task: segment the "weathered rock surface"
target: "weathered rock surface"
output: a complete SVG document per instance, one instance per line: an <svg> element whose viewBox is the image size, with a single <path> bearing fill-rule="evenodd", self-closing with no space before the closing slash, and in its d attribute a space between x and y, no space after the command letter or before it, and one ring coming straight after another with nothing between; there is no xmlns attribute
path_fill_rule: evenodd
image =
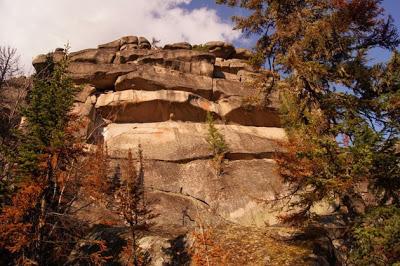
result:
<svg viewBox="0 0 400 266"><path fill-rule="evenodd" d="M151 91L158 90L180 90L194 93L208 99L211 98L213 88L212 79L209 77L184 73L177 71L159 67L155 67L148 65L138 65L135 70L125 75L118 77L115 83L115 90L119 91L129 89L147 90Z"/></svg>
<svg viewBox="0 0 400 266"><path fill-rule="evenodd" d="M105 44L98 45L99 50L100 49L113 49L116 51L120 50L124 45L128 45L132 44L134 45L138 45L139 48L144 49L150 49L151 47L150 43L147 39L143 37L131 36L125 36L113 41Z"/></svg>
<svg viewBox="0 0 400 266"><path fill-rule="evenodd" d="M81 51L72 53L68 56L70 56L70 61L73 62L82 62L98 64L109 64L113 62L115 55L115 51L111 49L87 49Z"/></svg>
<svg viewBox="0 0 400 266"><path fill-rule="evenodd" d="M156 229L140 241L140 246L154 254L152 265L162 265L167 262L173 263L174 259L169 250L175 248L176 241L186 239L185 234L203 221L220 228L236 228L243 233L265 226L279 223L278 217L285 208L277 199L289 190L278 173L274 157L277 152L285 152L279 143L287 138L280 124L278 94L265 95L257 84L258 80L268 80L269 74L263 70L255 70L248 62L252 55L251 51L234 47L226 42L210 42L200 46L192 46L187 43L166 44L162 49L152 46L145 37L125 36L111 42L99 45L97 49L87 49L69 54L68 72L74 82L81 85L81 90L76 96L72 112L84 123L80 135L89 140L88 147L101 143L105 145L111 161L110 176L115 176L131 151L135 158L139 144L142 150L144 161L144 187L152 209L160 215L156 218ZM208 141L210 128L205 122L207 113L211 113L215 120L215 128L222 136L228 148L221 161L216 160L213 148ZM93 204L89 212L76 214L81 219L106 215L120 226L125 226L120 217L100 204ZM62 49L46 55L40 55L34 59L33 64L37 71L46 66L46 60L60 61L66 55ZM270 262L283 262L271 252L271 257L259 258L254 265L266 265ZM302 255L311 253L308 248L296 250ZM241 238L232 237L238 245L242 245ZM185 251L184 244L179 251L182 255ZM254 249L251 254L262 255ZM259 232L250 232L259 238ZM250 261L252 256L248 255L245 260Z"/></svg>
<svg viewBox="0 0 400 266"><path fill-rule="evenodd" d="M159 65L183 72L213 77L215 57L213 54L203 52L188 50L157 50L157 51L146 56L137 59L137 62L141 64L146 64Z"/></svg>
<svg viewBox="0 0 400 266"><path fill-rule="evenodd" d="M231 97L229 98L218 101L218 106L219 114L227 123L231 123L243 125L263 127L280 127L279 113L275 108L267 107L260 108L255 106L251 102L245 103L242 97Z"/></svg>
<svg viewBox="0 0 400 266"><path fill-rule="evenodd" d="M51 60L51 61L56 63L61 61L65 56L65 54L64 50L56 50L55 52L47 54L42 54L37 56L33 59L32 64L37 72L40 72L46 65L47 60Z"/></svg>
<svg viewBox="0 0 400 266"><path fill-rule="evenodd" d="M89 85L85 85L83 86L79 86L80 90L78 92L75 96L75 101L83 103L86 102L89 97L90 96L95 93L96 89L95 87Z"/></svg>
<svg viewBox="0 0 400 266"><path fill-rule="evenodd" d="M140 123L118 124L114 123L109 125L104 128L104 141L107 145L110 156L117 158L125 158L129 149L133 150L137 149L138 143L142 145L144 157L147 159L169 161L184 161L199 158L208 158L212 157L212 151L206 140L207 132L207 126L203 123L194 123L163 122L159 123ZM285 139L285 134L283 129L279 128L271 128L253 127L233 125L216 125L217 128L224 136L229 149L227 156L234 156L238 157L243 156L251 158L267 157L271 158L273 153L280 150L279 146L276 141Z"/></svg>
<svg viewBox="0 0 400 266"><path fill-rule="evenodd" d="M264 126L279 126L279 114L272 108L266 108L256 111L252 110L250 106L243 107L242 98L238 97L232 97L219 101L215 103L197 95L189 92L178 90L155 90L151 91L135 90L125 90L123 91L106 93L99 96L96 103L96 109L103 117L117 123L141 123L170 121L182 121L201 122L205 121L208 112L214 114L215 118L229 123L245 125ZM137 86L141 89L145 86Z"/></svg>
<svg viewBox="0 0 400 266"><path fill-rule="evenodd" d="M186 42L179 42L181 43L177 43L169 44L165 45L163 49L166 50L170 50L183 49L190 50L192 49L192 45Z"/></svg>
<svg viewBox="0 0 400 266"><path fill-rule="evenodd" d="M213 53L216 57L225 58L229 58L235 54L235 49L233 45L231 44L220 41L211 41L213 42L209 42L205 43L205 46L208 47L210 53Z"/></svg>
<svg viewBox="0 0 400 266"><path fill-rule="evenodd" d="M240 70L244 70L252 72L254 72L253 66L252 68L247 61L239 59L230 59L226 60L218 58L218 59L215 64L215 69L218 71L226 72L234 74L237 74Z"/></svg>
<svg viewBox="0 0 400 266"><path fill-rule="evenodd" d="M95 64L91 63L71 62L68 67L68 70L73 81L77 84L88 84L92 85L101 90L108 89L112 89L116 80L119 76L124 75L133 71L137 70L137 65L133 64Z"/></svg>
<svg viewBox="0 0 400 266"><path fill-rule="evenodd" d="M180 71L186 73L190 73L198 75L203 75L211 77L213 76L215 57L211 54L202 52L178 49L168 50L157 50L135 49L126 49L116 53L114 63L118 64L122 64L130 62L134 62L139 64L156 65Z"/></svg>
<svg viewBox="0 0 400 266"><path fill-rule="evenodd" d="M134 48L130 46L126 46L123 50L121 47L121 51L117 52L115 58L114 63L121 64L125 64L125 63L134 61L142 57L150 55L156 52L157 51L146 49L128 49L130 48Z"/></svg>
<svg viewBox="0 0 400 266"><path fill-rule="evenodd" d="M234 58L245 60L249 60L253 56L253 52L247 49L243 48L237 48L236 47L235 52Z"/></svg>
<svg viewBox="0 0 400 266"><path fill-rule="evenodd" d="M117 123L125 123L132 122L136 123L159 122L171 120L180 121L188 121L201 122L205 121L207 112L218 113L218 105L194 94L183 91L164 90L150 91L126 90L114 93L101 94L96 103L96 108L102 116Z"/></svg>
<svg viewBox="0 0 400 266"><path fill-rule="evenodd" d="M173 162L167 162L155 160L149 161L145 169L149 169L145 174L145 185L154 191L161 191L171 196L191 199L190 204L181 206L175 204L174 208L181 207L181 212L189 205L193 211L188 213L192 218L196 217L195 209L196 205L214 212L221 219L227 221L249 226L253 225L262 226L266 222L269 224L276 224L278 221L276 216L278 212L274 206L264 204L267 201L272 201L278 197L285 188L281 178L277 173L276 165L273 160L267 159L252 159L243 157L245 159L231 160L227 160L223 166L223 174L217 175L211 160L195 160L184 163L177 164ZM182 222L177 219L175 223ZM206 216L213 216L209 214Z"/></svg>

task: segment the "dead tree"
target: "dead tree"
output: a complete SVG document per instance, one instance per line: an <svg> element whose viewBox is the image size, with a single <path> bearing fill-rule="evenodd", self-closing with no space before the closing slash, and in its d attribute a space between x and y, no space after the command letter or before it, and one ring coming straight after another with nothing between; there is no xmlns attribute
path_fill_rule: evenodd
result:
<svg viewBox="0 0 400 266"><path fill-rule="evenodd" d="M144 232L148 232L154 224L153 219L158 216L153 213L150 207L149 207L145 198L143 160L141 146L138 147L137 164L137 168L135 165L135 160L133 159L131 151L128 152L128 158L122 169L122 174L123 182L117 194L119 204L118 209L120 213L129 227L131 241L127 243L131 247L127 247L126 251L133 260L133 265L137 266L145 264L146 256L142 253L138 244L138 241L142 236Z"/></svg>
<svg viewBox="0 0 400 266"><path fill-rule="evenodd" d="M17 56L17 52L16 48L13 48L9 46L0 46L0 90L2 89L7 80L8 80L17 75L21 72L19 60L20 59L18 55Z"/></svg>

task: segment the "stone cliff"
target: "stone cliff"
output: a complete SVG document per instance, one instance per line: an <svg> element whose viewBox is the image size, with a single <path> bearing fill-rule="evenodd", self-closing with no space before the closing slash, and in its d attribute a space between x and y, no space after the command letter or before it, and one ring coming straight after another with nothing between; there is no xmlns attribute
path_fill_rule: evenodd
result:
<svg viewBox="0 0 400 266"><path fill-rule="evenodd" d="M267 99L262 99L262 91L255 85L258 79L268 77L268 72L251 66L248 62L252 54L249 50L236 48L225 42L214 42L193 46L188 43L167 44L162 48L155 48L143 37L127 36L91 49L70 53L69 73L74 82L83 86L77 97L73 111L85 120L84 134L90 144L102 143L106 145L114 168L109 173L117 171L120 162L126 158L129 150L135 151L140 143L143 152L144 160L144 184L149 198L154 199L152 208L160 215L156 221L158 233L149 238L146 243L160 252L161 248L170 247L173 239L186 234L200 220L223 227L236 228L235 232L246 232L245 228L253 228L247 234L257 230L264 226L278 224L276 205L270 204L284 191L286 186L277 172L273 156L280 148L276 141L285 140L285 133L279 123L277 95L272 95ZM205 122L207 113L213 114L217 130L224 136L228 149L222 165L222 171L217 171L213 165L213 154L207 139L208 126ZM256 258L247 264L257 265L286 263L300 265L306 262L294 255L286 260L280 260L264 247L259 247L256 253L261 251L262 263ZM49 57L57 62L65 54L61 48L47 55L40 55L32 62L37 71L41 70ZM165 253L155 257L153 264L159 265L172 260ZM112 215L108 210L98 207L97 215ZM306 257L312 251L302 248L299 252ZM239 238L245 238L245 233ZM250 259L244 256L240 259Z"/></svg>

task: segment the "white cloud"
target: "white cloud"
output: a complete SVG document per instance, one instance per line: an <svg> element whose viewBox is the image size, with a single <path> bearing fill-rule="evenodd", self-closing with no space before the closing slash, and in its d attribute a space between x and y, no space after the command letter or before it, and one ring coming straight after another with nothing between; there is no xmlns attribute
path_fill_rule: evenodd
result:
<svg viewBox="0 0 400 266"><path fill-rule="evenodd" d="M161 40L163 44L171 42L187 41L191 43L202 43L213 40L222 40L233 41L239 37L240 33L232 30L232 25L221 20L214 9L202 8L189 10L184 6L192 1L190 0L60 0L0 0L0 45L10 45L17 48L26 70L32 70L30 63L33 57L41 53L46 53L69 42L73 51L85 48L94 47L99 44L111 41L125 35L133 35L144 36L150 40L154 37Z"/></svg>

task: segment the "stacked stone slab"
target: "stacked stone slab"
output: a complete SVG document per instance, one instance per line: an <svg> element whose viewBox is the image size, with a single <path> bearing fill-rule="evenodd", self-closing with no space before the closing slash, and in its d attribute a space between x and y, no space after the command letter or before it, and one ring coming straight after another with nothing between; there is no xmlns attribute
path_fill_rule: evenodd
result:
<svg viewBox="0 0 400 266"><path fill-rule="evenodd" d="M257 79L267 76L263 70L256 70L247 62L252 54L249 50L236 48L226 42L210 42L203 45L192 46L188 43L166 44L163 49L152 47L146 38L134 36L127 36L94 48L70 53L69 75L77 85L83 88L77 96L73 112L81 116L87 122L83 133L93 143L104 141L115 166L127 157L128 151L135 151L140 143L145 160L145 183L150 198L156 199L154 207L160 214L157 224L169 228L184 229L194 225L198 216L203 215L202 219L240 224L245 226L277 223L276 210L266 203L275 200L286 187L277 173L273 155L280 150L278 142L285 139L284 130L280 127L277 96L273 95L268 99L269 104L260 105L258 99L262 96L256 85ZM212 151L206 140L208 129L205 122L208 111L216 120L217 128L223 135L229 148L221 172L215 170ZM52 53L36 57L32 63L38 72L44 66L48 57L57 62L65 55L61 48Z"/></svg>

